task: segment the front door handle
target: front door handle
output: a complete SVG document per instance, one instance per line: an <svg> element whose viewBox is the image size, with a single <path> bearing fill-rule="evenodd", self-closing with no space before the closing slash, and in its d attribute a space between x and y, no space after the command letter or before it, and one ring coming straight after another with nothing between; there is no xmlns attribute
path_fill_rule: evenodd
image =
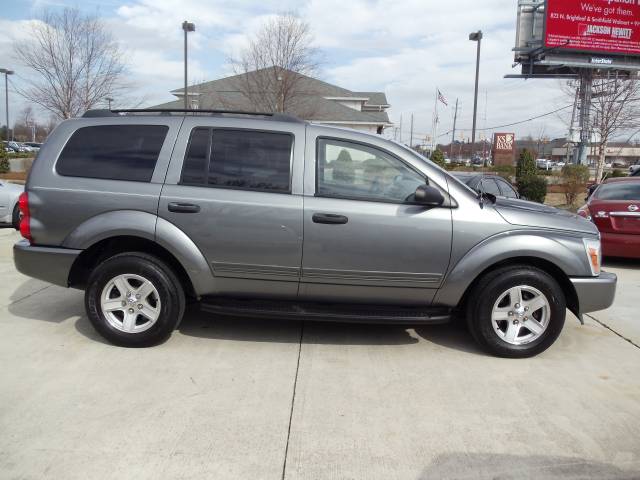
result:
<svg viewBox="0 0 640 480"><path fill-rule="evenodd" d="M172 202L168 204L168 209L170 212L183 213L196 213L200 212L200 206L195 204L183 203L176 202Z"/></svg>
<svg viewBox="0 0 640 480"><path fill-rule="evenodd" d="M317 213L313 215L312 219L314 223L325 224L335 224L333 225L342 224L348 224L348 217L342 215L332 214Z"/></svg>

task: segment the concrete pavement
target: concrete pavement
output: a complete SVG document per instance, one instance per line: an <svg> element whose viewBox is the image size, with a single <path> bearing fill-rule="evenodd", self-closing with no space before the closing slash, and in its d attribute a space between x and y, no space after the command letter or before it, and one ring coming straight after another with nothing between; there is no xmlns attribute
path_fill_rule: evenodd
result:
<svg viewBox="0 0 640 480"><path fill-rule="evenodd" d="M63 289L24 277L14 271L10 252L17 233L0 229L0 478L103 479L185 478L318 479L332 478L401 479L412 478L499 479L547 478L640 479L640 350L619 335L636 338L632 297L638 269L618 264L622 292L611 310L594 314L583 327L570 315L559 341L546 353L529 360L499 360L479 352L465 330L455 325L408 329L399 327L240 320L212 317L192 311L167 343L151 349L123 349L107 345L93 330L83 312L82 292ZM593 318L624 332L615 334Z"/></svg>

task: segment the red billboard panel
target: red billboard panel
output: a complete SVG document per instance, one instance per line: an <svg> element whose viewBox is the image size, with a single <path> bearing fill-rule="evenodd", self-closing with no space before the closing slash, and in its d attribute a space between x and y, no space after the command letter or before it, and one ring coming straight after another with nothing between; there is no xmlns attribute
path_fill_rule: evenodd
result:
<svg viewBox="0 0 640 480"><path fill-rule="evenodd" d="M545 39L545 46L550 48L555 47L562 50L570 50L609 55L615 54L634 55L640 55L640 0L547 0Z"/></svg>

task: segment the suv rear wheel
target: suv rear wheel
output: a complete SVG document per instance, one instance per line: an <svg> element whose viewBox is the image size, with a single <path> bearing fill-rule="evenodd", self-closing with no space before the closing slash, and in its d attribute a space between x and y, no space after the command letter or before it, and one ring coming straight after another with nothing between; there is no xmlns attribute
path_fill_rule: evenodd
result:
<svg viewBox="0 0 640 480"><path fill-rule="evenodd" d="M479 281L471 294L467 307L467 323L472 334L476 340L484 349L497 356L513 358L522 358L537 355L551 346L559 336L564 324L566 313L566 300L562 289L556 280L545 272L533 267L518 266L503 268L490 272Z"/></svg>
<svg viewBox="0 0 640 480"><path fill-rule="evenodd" d="M135 252L116 255L99 264L90 276L85 294L85 306L89 319L98 332L111 343L122 346L141 347L154 345L168 338L179 323L184 313L185 305L185 297L182 285L171 269L161 260L153 256Z"/></svg>

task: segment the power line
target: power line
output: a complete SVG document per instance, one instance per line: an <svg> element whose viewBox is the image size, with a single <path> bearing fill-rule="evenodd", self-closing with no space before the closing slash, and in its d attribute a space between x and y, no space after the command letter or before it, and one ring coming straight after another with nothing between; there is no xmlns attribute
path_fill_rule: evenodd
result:
<svg viewBox="0 0 640 480"><path fill-rule="evenodd" d="M573 107L573 105L567 105L565 106L550 112L529 118L525 120L520 121L507 124L478 129L477 130L487 131L488 130L494 130L507 127L521 124L525 123L541 118L557 113L568 108ZM459 129L458 130L469 131L472 129ZM450 131L442 135L447 135L451 133Z"/></svg>

